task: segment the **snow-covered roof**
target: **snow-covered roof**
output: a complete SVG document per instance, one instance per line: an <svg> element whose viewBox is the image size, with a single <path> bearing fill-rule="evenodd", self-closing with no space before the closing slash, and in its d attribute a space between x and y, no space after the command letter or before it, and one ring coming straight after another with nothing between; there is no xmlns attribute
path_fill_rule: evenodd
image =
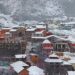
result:
<svg viewBox="0 0 75 75"><path fill-rule="evenodd" d="M53 59L47 58L46 57L45 62L50 63L61 63L64 62L60 59Z"/></svg>
<svg viewBox="0 0 75 75"><path fill-rule="evenodd" d="M65 22L67 23L63 23L68 25L71 24L75 24L75 22Z"/></svg>
<svg viewBox="0 0 75 75"><path fill-rule="evenodd" d="M19 54L15 55L15 58L26 58L27 55L25 54Z"/></svg>
<svg viewBox="0 0 75 75"><path fill-rule="evenodd" d="M36 34L41 34L45 31L41 30L43 31L38 31L34 33Z"/></svg>
<svg viewBox="0 0 75 75"><path fill-rule="evenodd" d="M46 26L40 25L36 25L36 28L46 28Z"/></svg>
<svg viewBox="0 0 75 75"><path fill-rule="evenodd" d="M6 29L5 27L0 29L4 30L10 30L12 28L7 28Z"/></svg>
<svg viewBox="0 0 75 75"><path fill-rule="evenodd" d="M66 51L68 52L63 52L65 56L66 55L70 55L70 52Z"/></svg>
<svg viewBox="0 0 75 75"><path fill-rule="evenodd" d="M71 33L71 31L69 30L63 30L55 29L51 31L55 34L62 35L70 35Z"/></svg>
<svg viewBox="0 0 75 75"><path fill-rule="evenodd" d="M52 43L47 39L46 38L43 42L43 44L48 43Z"/></svg>
<svg viewBox="0 0 75 75"><path fill-rule="evenodd" d="M9 32L4 33L7 35L8 35L11 33Z"/></svg>
<svg viewBox="0 0 75 75"><path fill-rule="evenodd" d="M16 25L15 25L10 28L18 28L22 26Z"/></svg>
<svg viewBox="0 0 75 75"><path fill-rule="evenodd" d="M71 58L71 56L69 55L65 55L62 57L67 58Z"/></svg>
<svg viewBox="0 0 75 75"><path fill-rule="evenodd" d="M71 58L75 58L75 53L71 53L69 55L73 57Z"/></svg>
<svg viewBox="0 0 75 75"><path fill-rule="evenodd" d="M59 36L55 35L50 35L45 38L47 38L54 37L59 38Z"/></svg>
<svg viewBox="0 0 75 75"><path fill-rule="evenodd" d="M29 75L44 75L44 70L36 66L32 66L26 70L28 70L29 71Z"/></svg>
<svg viewBox="0 0 75 75"><path fill-rule="evenodd" d="M67 16L64 16L60 17L54 17L53 20L56 20L59 21L57 20L64 21L67 19Z"/></svg>
<svg viewBox="0 0 75 75"><path fill-rule="evenodd" d="M41 22L37 24L41 25L44 25L46 23L43 22Z"/></svg>
<svg viewBox="0 0 75 75"><path fill-rule="evenodd" d="M24 68L22 67L27 66L29 66L27 64L22 61L19 61L15 62L11 64L10 64L12 68L13 66L13 68L17 73L21 72Z"/></svg>
<svg viewBox="0 0 75 75"><path fill-rule="evenodd" d="M18 27L20 25L17 25L11 22L7 22L5 25L5 27L8 27L13 28L14 26Z"/></svg>
<svg viewBox="0 0 75 75"><path fill-rule="evenodd" d="M50 35L45 38L47 38L54 37L60 40L68 41L66 40L69 40L56 35Z"/></svg>
<svg viewBox="0 0 75 75"><path fill-rule="evenodd" d="M12 67L22 66L21 67L25 66L29 66L27 64L22 61L18 61L11 64Z"/></svg>
<svg viewBox="0 0 75 75"><path fill-rule="evenodd" d="M74 64L75 64L75 59L72 59L68 61L69 63Z"/></svg>
<svg viewBox="0 0 75 75"><path fill-rule="evenodd" d="M75 75L75 71L67 71L68 75Z"/></svg>
<svg viewBox="0 0 75 75"><path fill-rule="evenodd" d="M14 32L18 30L15 29L11 29L10 32Z"/></svg>
<svg viewBox="0 0 75 75"><path fill-rule="evenodd" d="M30 53L30 55L33 55L31 56L36 55L38 55L34 53Z"/></svg>
<svg viewBox="0 0 75 75"><path fill-rule="evenodd" d="M24 68L20 66L16 66L18 67L13 67L14 71L17 73L19 73L24 70Z"/></svg>
<svg viewBox="0 0 75 75"><path fill-rule="evenodd" d="M63 61L62 65L71 65L69 62L65 61Z"/></svg>
<svg viewBox="0 0 75 75"><path fill-rule="evenodd" d="M25 28L25 26L19 26L21 25L17 26L17 27L21 28Z"/></svg>
<svg viewBox="0 0 75 75"><path fill-rule="evenodd" d="M32 39L45 39L45 37L39 36L32 36Z"/></svg>
<svg viewBox="0 0 75 75"><path fill-rule="evenodd" d="M51 55L48 56L51 57L57 57L57 58L59 57L55 54L51 54Z"/></svg>
<svg viewBox="0 0 75 75"><path fill-rule="evenodd" d="M35 31L37 29L35 28L31 28L29 29L25 30L27 31Z"/></svg>

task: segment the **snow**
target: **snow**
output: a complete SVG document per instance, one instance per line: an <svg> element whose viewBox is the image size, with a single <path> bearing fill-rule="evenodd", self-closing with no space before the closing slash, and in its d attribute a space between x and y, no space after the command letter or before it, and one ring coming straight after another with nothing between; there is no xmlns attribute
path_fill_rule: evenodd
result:
<svg viewBox="0 0 75 75"><path fill-rule="evenodd" d="M62 38L56 35L50 35L45 38L48 38L53 37L58 38Z"/></svg>
<svg viewBox="0 0 75 75"><path fill-rule="evenodd" d="M40 31L35 32L35 34L43 34L44 30Z"/></svg>
<svg viewBox="0 0 75 75"><path fill-rule="evenodd" d="M62 56L65 58L71 58L71 56L67 55Z"/></svg>
<svg viewBox="0 0 75 75"><path fill-rule="evenodd" d="M39 0L37 1L33 0L29 1L31 0L24 1L26 0L2 0L0 1L1 3L4 7L5 9L6 7L6 11L5 12L9 11L8 12L12 14L10 15L15 15L19 17L20 19L24 19L24 17L29 17L25 19L31 19L32 16L35 20L35 16L36 18L39 17L39 19L44 17L42 16L47 16L45 17L51 16L55 16L62 15L63 17L64 13L64 11L63 11L61 6L60 8L60 3L59 5L58 1L54 0ZM35 12L32 12L33 11Z"/></svg>
<svg viewBox="0 0 75 75"><path fill-rule="evenodd" d="M27 20L25 21L24 22L24 23L29 25L38 24L38 21L34 20Z"/></svg>
<svg viewBox="0 0 75 75"><path fill-rule="evenodd" d="M54 35L50 35L45 38L55 37L58 38L60 36Z"/></svg>
<svg viewBox="0 0 75 75"><path fill-rule="evenodd" d="M38 54L30 53L30 55L35 56L33 55L37 55Z"/></svg>
<svg viewBox="0 0 75 75"><path fill-rule="evenodd" d="M64 30L54 29L52 32L57 35L57 34L62 35L71 35L71 31L69 30Z"/></svg>
<svg viewBox="0 0 75 75"><path fill-rule="evenodd" d="M59 57L55 54L51 54L51 55L48 56L51 57L57 57L57 58Z"/></svg>
<svg viewBox="0 0 75 75"><path fill-rule="evenodd" d="M52 63L61 63L64 62L60 59L53 59L47 58L46 57L45 62Z"/></svg>
<svg viewBox="0 0 75 75"><path fill-rule="evenodd" d="M75 75L75 71L68 71L68 75Z"/></svg>
<svg viewBox="0 0 75 75"><path fill-rule="evenodd" d="M12 67L13 67L14 70L18 73L20 73L24 68L22 67L27 66L29 66L27 64L21 61L16 61L18 62L15 62L9 65Z"/></svg>
<svg viewBox="0 0 75 75"><path fill-rule="evenodd" d="M63 21L67 20L67 16L63 16L61 17L55 17L54 20L56 20L59 21L57 20Z"/></svg>
<svg viewBox="0 0 75 75"><path fill-rule="evenodd" d="M5 27L8 27L13 28L15 26L19 26L11 22L7 22L5 25Z"/></svg>
<svg viewBox="0 0 75 75"><path fill-rule="evenodd" d="M29 75L44 75L44 70L36 66L32 66L26 70L28 70L29 71Z"/></svg>
<svg viewBox="0 0 75 75"><path fill-rule="evenodd" d="M4 34L9 35L10 35L10 32L7 32Z"/></svg>
<svg viewBox="0 0 75 75"><path fill-rule="evenodd" d="M50 35L45 38L47 38L54 37L58 39L58 40L62 40L67 41L68 39L60 37L61 36L54 35Z"/></svg>
<svg viewBox="0 0 75 75"><path fill-rule="evenodd" d="M71 65L71 63L64 61L63 61L62 65Z"/></svg>
<svg viewBox="0 0 75 75"><path fill-rule="evenodd" d="M68 61L69 63L74 64L75 64L75 59L72 59Z"/></svg>
<svg viewBox="0 0 75 75"><path fill-rule="evenodd" d="M46 28L46 26L44 25L36 25L36 28Z"/></svg>
<svg viewBox="0 0 75 75"><path fill-rule="evenodd" d="M10 32L14 32L18 30L15 29L11 29Z"/></svg>
<svg viewBox="0 0 75 75"><path fill-rule="evenodd" d="M48 43L50 44L51 42L48 40L46 38L43 42L43 44Z"/></svg>
<svg viewBox="0 0 75 75"><path fill-rule="evenodd" d="M75 22L67 22L63 24L69 25L71 25L75 24Z"/></svg>
<svg viewBox="0 0 75 75"><path fill-rule="evenodd" d="M4 27L8 27L11 28L15 26L19 26L18 23L18 22L13 21L13 20L10 15L0 14L0 25L1 23ZM15 23L14 24L14 22L15 22Z"/></svg>
<svg viewBox="0 0 75 75"><path fill-rule="evenodd" d="M30 28L32 29L28 29L25 31L35 31L37 29L34 28Z"/></svg>
<svg viewBox="0 0 75 75"><path fill-rule="evenodd" d="M32 36L32 39L45 39L45 37L39 36Z"/></svg>
<svg viewBox="0 0 75 75"><path fill-rule="evenodd" d="M5 27L0 29L4 30L10 30L12 28L7 28L6 29Z"/></svg>
<svg viewBox="0 0 75 75"><path fill-rule="evenodd" d="M26 58L27 55L25 54L19 54L15 55L15 58Z"/></svg>
<svg viewBox="0 0 75 75"><path fill-rule="evenodd" d="M73 57L71 58L74 58L75 57L75 53L73 53L75 52L68 54Z"/></svg>
<svg viewBox="0 0 75 75"><path fill-rule="evenodd" d="M19 66L15 67L12 68L16 71L14 72L21 73L19 72L23 71L24 68Z"/></svg>
<svg viewBox="0 0 75 75"><path fill-rule="evenodd" d="M75 43L75 38L71 36L70 36L66 39L72 42L73 43Z"/></svg>
<svg viewBox="0 0 75 75"><path fill-rule="evenodd" d="M21 67L25 66L29 66L27 64L22 61L17 61L11 64L12 67L22 66Z"/></svg>
<svg viewBox="0 0 75 75"><path fill-rule="evenodd" d="M68 52L63 52L65 56L66 55L70 55L70 52L66 51Z"/></svg>
<svg viewBox="0 0 75 75"><path fill-rule="evenodd" d="M37 24L41 25L45 25L45 23L43 22L41 22Z"/></svg>

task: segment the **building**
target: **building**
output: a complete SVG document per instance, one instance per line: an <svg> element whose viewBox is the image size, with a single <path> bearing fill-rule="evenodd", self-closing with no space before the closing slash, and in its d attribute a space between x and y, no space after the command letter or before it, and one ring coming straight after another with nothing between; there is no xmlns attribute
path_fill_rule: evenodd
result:
<svg viewBox="0 0 75 75"><path fill-rule="evenodd" d="M38 55L34 53L31 53L30 56L31 61L33 64L37 64L38 63L40 59Z"/></svg>
<svg viewBox="0 0 75 75"><path fill-rule="evenodd" d="M36 29L37 28L27 28L25 34L27 40L30 41L31 41L32 34L34 34Z"/></svg>
<svg viewBox="0 0 75 75"><path fill-rule="evenodd" d="M21 48L20 43L15 43L9 42L11 43L7 42L3 42L5 43L0 43L0 56L13 56L18 53L21 53Z"/></svg>
<svg viewBox="0 0 75 75"><path fill-rule="evenodd" d="M70 51L69 40L65 38L60 37L60 36L55 35L51 35L46 38L51 41L53 45L54 51L64 52L65 51Z"/></svg>
<svg viewBox="0 0 75 75"><path fill-rule="evenodd" d="M15 72L15 74L20 75L29 75L29 73L27 69L28 65L25 63L21 61L16 61L18 62L15 62L11 64L10 65Z"/></svg>
<svg viewBox="0 0 75 75"><path fill-rule="evenodd" d="M48 40L47 39L43 41L42 46L42 52L47 55L49 55L52 50L53 52L53 47L52 43Z"/></svg>
<svg viewBox="0 0 75 75"><path fill-rule="evenodd" d="M60 74L61 69L60 68L61 65L63 61L60 59L59 59L57 55L51 54L53 55L51 55L47 58L45 60L45 74L48 75L55 75Z"/></svg>
<svg viewBox="0 0 75 75"><path fill-rule="evenodd" d="M16 62L18 60L25 62L27 57L27 55L25 54L16 54L15 57Z"/></svg>

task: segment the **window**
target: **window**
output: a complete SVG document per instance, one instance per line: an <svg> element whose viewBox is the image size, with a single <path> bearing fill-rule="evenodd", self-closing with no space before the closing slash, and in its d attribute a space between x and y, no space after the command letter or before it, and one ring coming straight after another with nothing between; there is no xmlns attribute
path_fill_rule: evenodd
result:
<svg viewBox="0 0 75 75"><path fill-rule="evenodd" d="M59 44L57 45L58 49L61 49L61 44Z"/></svg>
<svg viewBox="0 0 75 75"><path fill-rule="evenodd" d="M63 43L62 48L65 49L66 47L65 43L64 45Z"/></svg>

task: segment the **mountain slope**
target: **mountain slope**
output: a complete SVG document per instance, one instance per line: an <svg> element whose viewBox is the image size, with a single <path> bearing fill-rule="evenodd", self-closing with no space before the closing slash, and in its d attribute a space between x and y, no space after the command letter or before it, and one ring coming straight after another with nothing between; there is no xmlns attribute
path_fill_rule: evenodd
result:
<svg viewBox="0 0 75 75"><path fill-rule="evenodd" d="M75 17L75 0L59 0L59 4L61 5L63 10L64 10L66 16L71 17Z"/></svg>
<svg viewBox="0 0 75 75"><path fill-rule="evenodd" d="M65 14L60 4L62 3L58 1L60 0L0 0L0 13L9 14L16 20L33 20L33 19L37 20L41 19L41 20L52 17L59 16L63 16Z"/></svg>

